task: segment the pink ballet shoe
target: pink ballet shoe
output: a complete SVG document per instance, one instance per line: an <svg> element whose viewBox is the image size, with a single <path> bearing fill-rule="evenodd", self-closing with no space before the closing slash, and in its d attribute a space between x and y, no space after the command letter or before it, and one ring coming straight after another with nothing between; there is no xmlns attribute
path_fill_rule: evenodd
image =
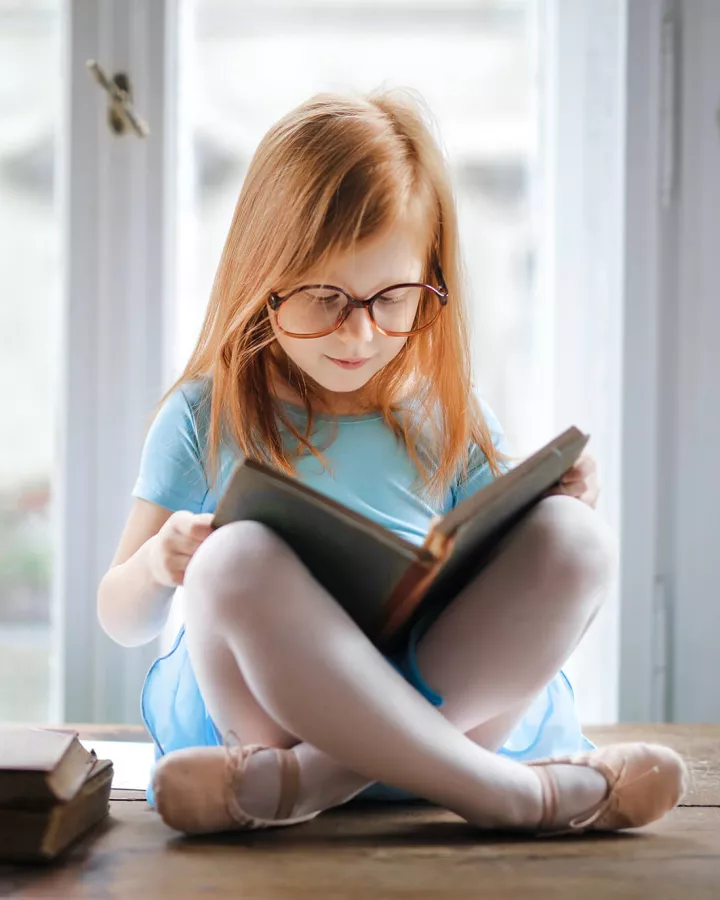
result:
<svg viewBox="0 0 720 900"><path fill-rule="evenodd" d="M299 767L296 756L291 751L255 744L243 746L235 739L235 743L212 747L193 747L172 751L160 759L153 774L153 787L158 813L169 827L190 834L208 833L232 830L252 830L295 825L315 818L319 812L292 818L292 811L296 803L299 789ZM275 749L280 766L281 784L278 806L273 819L260 819L249 815L240 806L237 799L248 759L257 751Z"/></svg>
<svg viewBox="0 0 720 900"><path fill-rule="evenodd" d="M613 831L644 826L662 817L679 803L687 790L688 778L686 766L681 756L671 749L662 745L641 743L612 744L606 747L565 757L538 760L527 764L538 768L543 792L543 813L539 826L538 834L570 834L589 830L602 831ZM555 828L552 824L556 819L558 804L558 786L550 766L557 764L586 765L599 771L608 782L609 792L595 809L572 819L567 827Z"/></svg>

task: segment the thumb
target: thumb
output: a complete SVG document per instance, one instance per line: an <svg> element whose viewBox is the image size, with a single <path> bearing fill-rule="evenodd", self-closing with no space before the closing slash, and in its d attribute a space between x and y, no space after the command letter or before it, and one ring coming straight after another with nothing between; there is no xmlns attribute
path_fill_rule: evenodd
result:
<svg viewBox="0 0 720 900"><path fill-rule="evenodd" d="M212 528L211 528L214 515L211 513L195 514L190 524L189 534L199 539L203 539L211 534Z"/></svg>

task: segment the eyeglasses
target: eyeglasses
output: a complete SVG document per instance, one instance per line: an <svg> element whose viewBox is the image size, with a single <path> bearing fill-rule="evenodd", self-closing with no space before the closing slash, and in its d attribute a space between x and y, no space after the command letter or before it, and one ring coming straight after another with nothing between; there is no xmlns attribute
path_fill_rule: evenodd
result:
<svg viewBox="0 0 720 900"><path fill-rule="evenodd" d="M342 288L321 284L306 285L294 289L284 297L274 292L269 295L268 305L275 314L277 327L285 335L296 338L315 338L324 336L340 328L354 309L365 309L374 328L385 336L403 337L419 333L433 325L448 302L449 293L438 263L434 266L438 287L423 283L404 283L391 285L365 300L355 298Z"/></svg>

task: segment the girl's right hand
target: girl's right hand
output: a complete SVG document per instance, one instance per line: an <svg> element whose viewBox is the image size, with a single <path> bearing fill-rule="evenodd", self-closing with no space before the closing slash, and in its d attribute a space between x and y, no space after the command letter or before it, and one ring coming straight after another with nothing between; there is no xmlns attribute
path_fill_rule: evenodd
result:
<svg viewBox="0 0 720 900"><path fill-rule="evenodd" d="M163 525L154 537L150 560L151 575L157 583L169 587L177 587L183 584L185 572L191 558L199 546L213 531L211 525L213 513L194 514L189 511L182 510L173 513Z"/></svg>

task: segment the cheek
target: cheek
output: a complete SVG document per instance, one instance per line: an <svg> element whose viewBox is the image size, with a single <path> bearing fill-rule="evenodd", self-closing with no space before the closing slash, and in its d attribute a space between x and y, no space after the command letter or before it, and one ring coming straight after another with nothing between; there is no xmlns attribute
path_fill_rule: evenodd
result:
<svg viewBox="0 0 720 900"><path fill-rule="evenodd" d="M309 340L295 339L276 332L278 343L292 362L306 373L315 366L324 352L326 338L320 338Z"/></svg>
<svg viewBox="0 0 720 900"><path fill-rule="evenodd" d="M287 338L283 338L279 343L291 361L301 368L305 368L309 355L307 346L303 346L303 342Z"/></svg>
<svg viewBox="0 0 720 900"><path fill-rule="evenodd" d="M380 355L385 365L393 360L401 351L407 342L408 338L395 338L382 336L382 343Z"/></svg>

